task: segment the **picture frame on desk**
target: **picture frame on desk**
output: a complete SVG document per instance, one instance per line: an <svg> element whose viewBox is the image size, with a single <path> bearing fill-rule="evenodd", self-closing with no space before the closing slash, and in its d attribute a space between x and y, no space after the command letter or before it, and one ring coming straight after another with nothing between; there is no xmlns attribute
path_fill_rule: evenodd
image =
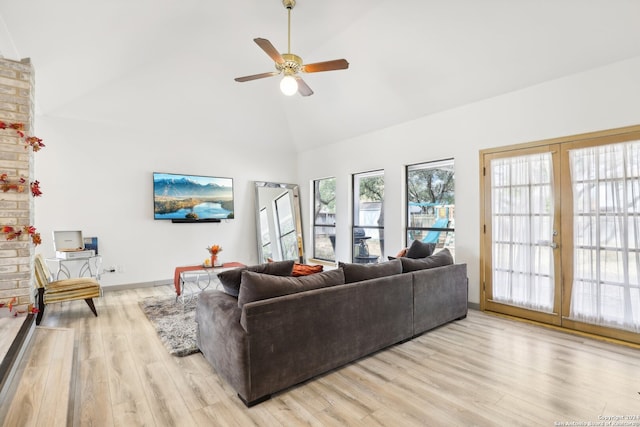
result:
<svg viewBox="0 0 640 427"><path fill-rule="evenodd" d="M98 248L98 238L96 237L85 237L83 238L85 250L93 250L95 251L95 255L99 255Z"/></svg>

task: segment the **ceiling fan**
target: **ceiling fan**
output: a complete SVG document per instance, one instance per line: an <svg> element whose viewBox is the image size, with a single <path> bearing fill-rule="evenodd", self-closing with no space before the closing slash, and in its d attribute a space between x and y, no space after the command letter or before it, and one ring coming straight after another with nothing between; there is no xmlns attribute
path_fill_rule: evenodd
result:
<svg viewBox="0 0 640 427"><path fill-rule="evenodd" d="M288 49L287 53L282 54L278 52L268 39L260 38L255 38L254 42L275 61L275 71L258 74L235 78L236 82L243 82L284 74L280 87L284 94L290 96L297 92L304 96L309 96L314 93L299 75L300 72L309 73L346 69L350 65L345 59L341 59L308 64L304 64L302 58L296 55L291 53L291 11L296 4L296 0L283 0L283 5L288 11Z"/></svg>

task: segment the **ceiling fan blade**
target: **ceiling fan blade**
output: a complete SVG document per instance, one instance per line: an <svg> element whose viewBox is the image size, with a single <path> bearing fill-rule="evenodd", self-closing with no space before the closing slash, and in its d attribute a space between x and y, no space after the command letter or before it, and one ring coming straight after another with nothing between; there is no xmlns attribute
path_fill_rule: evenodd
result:
<svg viewBox="0 0 640 427"><path fill-rule="evenodd" d="M314 93L312 89L306 84L303 79L296 75L296 79L298 84L298 92L303 96L309 96L313 94Z"/></svg>
<svg viewBox="0 0 640 427"><path fill-rule="evenodd" d="M280 64L284 63L284 60L281 54L274 47L269 40L261 38L255 38L254 41L259 47L277 63Z"/></svg>
<svg viewBox="0 0 640 427"><path fill-rule="evenodd" d="M264 78L274 76L275 76L281 73L275 71L273 72L269 72L258 74L241 77L235 78L234 80L238 82L243 82Z"/></svg>
<svg viewBox="0 0 640 427"><path fill-rule="evenodd" d="M349 67L349 63L344 59L343 59L307 64L302 67L301 71L308 73L328 71L346 69Z"/></svg>

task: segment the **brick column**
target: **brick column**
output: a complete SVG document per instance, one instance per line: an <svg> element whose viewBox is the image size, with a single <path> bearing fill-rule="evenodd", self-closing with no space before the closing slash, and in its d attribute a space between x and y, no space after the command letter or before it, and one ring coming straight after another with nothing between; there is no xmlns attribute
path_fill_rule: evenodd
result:
<svg viewBox="0 0 640 427"><path fill-rule="evenodd" d="M0 174L6 173L10 182L17 182L21 177L26 180L23 193L11 189L5 192L0 191L0 227L7 225L21 229L24 225L34 225L34 204L28 184L33 180L33 151L25 146L24 140L12 129L0 130ZM30 60L14 61L0 57L0 121L7 123L23 123L25 135L33 135L34 87L34 73ZM7 301L16 296L19 310L26 309L28 304L33 302L32 261L35 248L26 232L15 240L7 241L4 233L0 233L0 301Z"/></svg>

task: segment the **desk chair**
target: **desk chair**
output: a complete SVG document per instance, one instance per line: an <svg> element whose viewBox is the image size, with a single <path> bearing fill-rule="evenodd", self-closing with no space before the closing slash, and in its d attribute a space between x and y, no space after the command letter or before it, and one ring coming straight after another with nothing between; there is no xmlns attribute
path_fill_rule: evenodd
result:
<svg viewBox="0 0 640 427"><path fill-rule="evenodd" d="M75 300L84 299L97 318L97 312L92 298L101 297L102 291L100 285L96 279L92 277L84 277L65 279L53 281L52 276L44 260L40 254L36 254L34 262L35 272L35 281L38 291L38 313L36 319L36 325L39 325L43 316L46 305L52 303Z"/></svg>

